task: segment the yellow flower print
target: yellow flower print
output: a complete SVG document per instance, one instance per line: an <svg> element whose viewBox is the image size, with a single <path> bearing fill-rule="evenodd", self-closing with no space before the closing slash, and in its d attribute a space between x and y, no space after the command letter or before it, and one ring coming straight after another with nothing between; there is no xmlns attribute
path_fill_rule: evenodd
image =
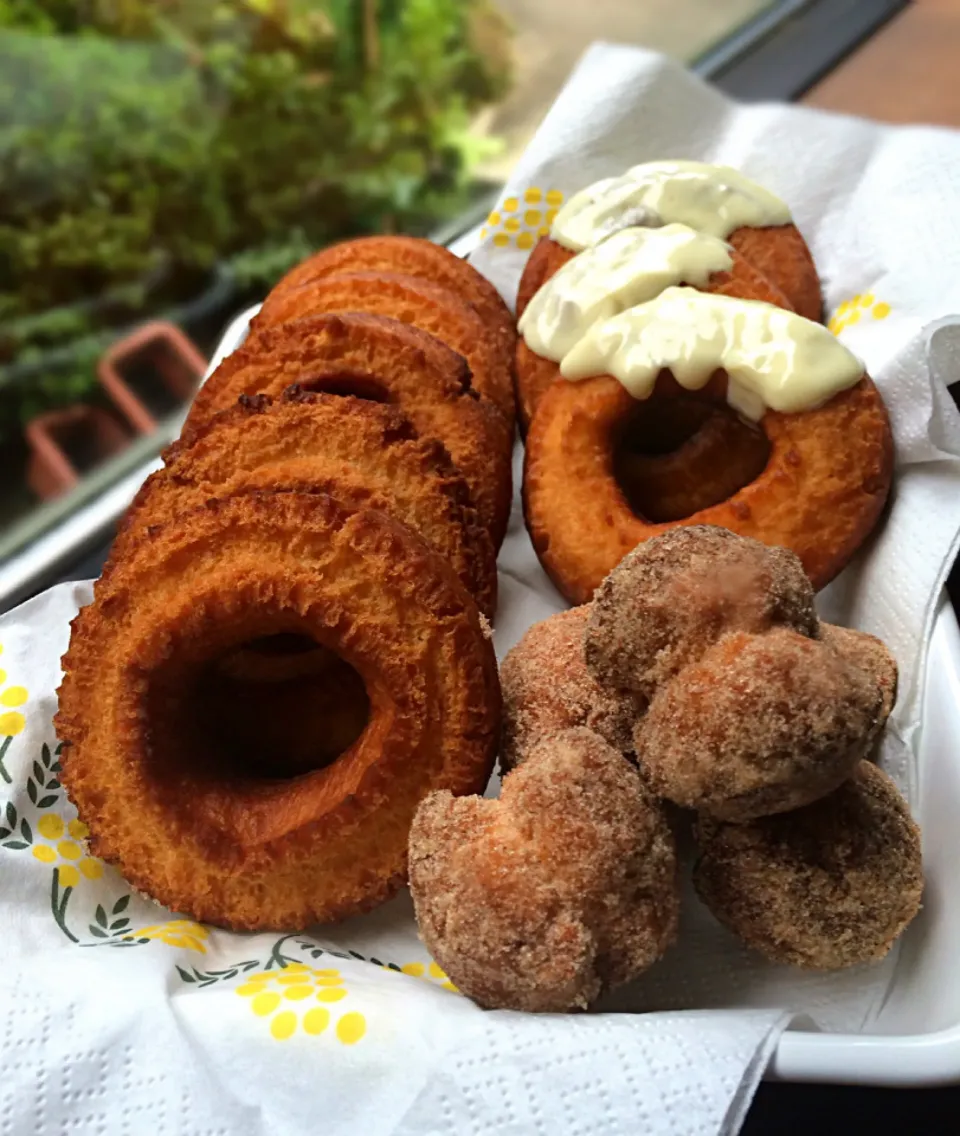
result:
<svg viewBox="0 0 960 1136"><path fill-rule="evenodd" d="M302 963L290 963L280 970L266 970L248 976L243 984L236 988L237 995L250 999L250 1008L256 1016L269 1019L270 1035L278 1041L288 1040L299 1030L311 1037L325 1033L333 1022L332 1034L342 1045L354 1045L366 1035L366 1018L356 1010L337 1015L331 1008L349 997L339 970L309 967Z"/></svg>
<svg viewBox="0 0 960 1136"><path fill-rule="evenodd" d="M491 238L494 247L503 248L513 245L524 251L532 249L538 238L549 235L551 225L564 198L561 191L554 189L545 191L538 187L528 187L520 197L513 196L502 201L497 209L490 213L480 235L482 241Z"/></svg>
<svg viewBox="0 0 960 1136"><path fill-rule="evenodd" d="M13 781L4 764L4 759L14 737L22 733L26 724L25 716L18 708L23 706L28 698L28 690L20 685L4 686L8 676L4 669L0 667L0 740L0 778L9 785ZM0 656L4 648L0 643Z"/></svg>
<svg viewBox="0 0 960 1136"><path fill-rule="evenodd" d="M151 925L141 929L132 931L124 938L157 940L173 947L189 949L202 953L206 952L205 940L209 937L209 930L202 925L189 920L177 919L161 924Z"/></svg>
<svg viewBox="0 0 960 1136"><path fill-rule="evenodd" d="M426 965L420 962L407 963L400 967L400 972L411 977L419 978L440 986L444 989L459 994L458 988L453 984L440 966L432 961Z"/></svg>
<svg viewBox="0 0 960 1136"><path fill-rule="evenodd" d="M58 867L60 887L73 888L79 884L81 876L94 881L102 876L104 867L102 861L85 855L82 842L88 834L87 827L80 821L75 819L65 823L62 817L53 813L44 813L36 824L38 835L44 839L45 843L38 840L33 845L32 854L40 863Z"/></svg>
<svg viewBox="0 0 960 1136"><path fill-rule="evenodd" d="M864 319L869 317L875 320L882 320L889 316L891 309L890 305L882 300L878 302L873 293L866 293L856 295L840 304L829 321L828 327L836 336L849 327L854 326Z"/></svg>

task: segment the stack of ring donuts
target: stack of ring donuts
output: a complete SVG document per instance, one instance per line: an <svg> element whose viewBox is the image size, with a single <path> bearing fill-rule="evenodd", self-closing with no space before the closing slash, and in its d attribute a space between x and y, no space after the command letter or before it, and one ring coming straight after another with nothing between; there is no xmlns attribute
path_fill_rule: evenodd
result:
<svg viewBox="0 0 960 1136"><path fill-rule="evenodd" d="M890 490L893 460L892 437L884 403L861 363L819 323L823 303L813 259L784 202L732 169L694 162L651 162L585 188L565 204L528 259L518 290L517 400L526 437L523 495L527 527L544 568L569 602L586 603L609 571L639 543L679 525L715 524L795 552L818 590L838 574L875 526Z"/></svg>
<svg viewBox="0 0 960 1136"><path fill-rule="evenodd" d="M149 896L194 918L232 928L294 930L359 913L388 898L406 879L408 831L419 801L433 789L460 794L483 791L495 760L500 727L500 686L488 627L496 609L496 557L511 505L514 327L493 287L465 262L427 241L387 236L355 241L322 251L293 270L270 294L245 343L218 367L198 392L181 434L131 504L91 603L74 619L55 721L62 744L62 779L90 833L90 848Z"/></svg>
<svg viewBox="0 0 960 1136"><path fill-rule="evenodd" d="M430 794L418 811L410 836L411 887L424 941L459 989L487 1007L559 1011L586 1007L606 990L636 977L656 962L676 937L679 901L674 833L687 819L698 847L693 883L706 907L747 945L774 962L827 971L882 959L919 909L923 884L919 832L893 782L870 761L896 698L897 666L884 644L872 636L819 622L810 583L796 555L717 528L686 525L641 544L607 577L592 603L561 613L531 627L503 661L504 729L501 800Z"/></svg>

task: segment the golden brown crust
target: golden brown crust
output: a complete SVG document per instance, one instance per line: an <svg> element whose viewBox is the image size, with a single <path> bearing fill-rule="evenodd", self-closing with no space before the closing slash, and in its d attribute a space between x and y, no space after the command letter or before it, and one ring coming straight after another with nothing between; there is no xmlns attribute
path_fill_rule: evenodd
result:
<svg viewBox="0 0 960 1136"><path fill-rule="evenodd" d="M501 772L505 774L523 762L537 745L563 731L582 726L593 730L621 754L630 755L633 750L633 726L642 709L632 698L602 688L588 672L584 655L583 637L590 611L584 606L559 613L532 626L504 658L500 667L504 712L503 734L500 759Z"/></svg>
<svg viewBox="0 0 960 1136"><path fill-rule="evenodd" d="M893 444L887 411L873 382L866 377L818 409L790 415L769 411L760 424L770 444L770 457L761 475L720 504L668 524L653 524L633 514L613 474L613 454L616 435L636 403L619 381L605 376L577 383L563 382L552 385L541 398L526 444L523 495L527 525L542 565L571 603L587 603L606 575L637 545L675 526L715 525L797 553L816 590L826 585L847 563L875 526L888 496L893 470ZM665 371L657 381L652 399L682 396L677 385ZM725 377L720 371L698 395L717 402L725 398Z"/></svg>
<svg viewBox="0 0 960 1136"><path fill-rule="evenodd" d="M748 945L774 962L821 970L837 969L881 960L920 909L923 886L920 834L893 782L872 764L861 761L853 777L831 795L804 809L740 825L701 822L697 828L701 854L693 875L697 893L715 916Z"/></svg>
<svg viewBox="0 0 960 1136"><path fill-rule="evenodd" d="M409 527L452 564L461 581L490 619L496 608L496 556L486 529L480 524L466 484L439 443L419 439L409 422L396 408L352 398L303 392L293 388L275 402L267 396L242 396L238 404L217 414L194 433L190 445L178 444L166 452L167 467L151 476L137 494L122 524L111 555L120 556L142 537L144 527L170 520L207 499L253 489L286 489L331 492L354 505L384 510Z"/></svg>
<svg viewBox="0 0 960 1136"><path fill-rule="evenodd" d="M881 694L877 683L827 645L781 626L759 634L741 631L730 632L658 688L633 735L638 762L654 793L702 815L738 823L803 807L831 793L850 776L867 753L881 723Z"/></svg>
<svg viewBox="0 0 960 1136"><path fill-rule="evenodd" d="M780 291L785 295L791 307L800 315L815 322L821 322L823 313L823 301L820 281L812 255L802 235L794 224L755 228L742 227L730 234L729 243Z"/></svg>
<svg viewBox="0 0 960 1136"><path fill-rule="evenodd" d="M508 522L512 495L511 476L512 443L496 410L470 390L468 369L462 358L432 336L394 320L364 314L318 315L260 330L224 361L198 391L182 434L187 445L195 431L216 412L234 404L241 394L266 394L276 399L290 386L336 393L370 393L397 406L412 422L420 437L441 441L466 480L481 519L498 549Z"/></svg>
<svg viewBox="0 0 960 1136"><path fill-rule="evenodd" d="M270 294L252 325L255 330L307 316L333 312L362 312L394 318L432 335L462 356L470 368L473 389L492 402L502 414L512 435L515 413L512 374L512 355L475 310L455 293L439 285L411 276L382 272L355 272L316 279L297 287L288 287Z"/></svg>
<svg viewBox="0 0 960 1136"><path fill-rule="evenodd" d="M454 292L478 312L506 350L512 352L516 336L513 317L494 286L467 262L443 247L425 239L398 235L388 235L361 238L342 242L319 251L288 272L272 290L277 293L321 278L346 272L369 271L395 272L430 281Z"/></svg>
<svg viewBox="0 0 960 1136"><path fill-rule="evenodd" d="M732 267L729 272L714 273L702 291L769 303L788 309L792 307L789 297L747 258L731 250ZM522 429L528 429L537 404L545 389L560 378L558 364L532 352L521 337L517 341L515 371L517 387L517 404ZM574 257L575 253L544 236L534 249L524 271L518 295L518 318L534 293L565 264ZM708 462L703 468L711 468Z"/></svg>
<svg viewBox="0 0 960 1136"><path fill-rule="evenodd" d="M678 913L676 858L672 833L657 803L648 795L636 770L592 731L582 728L555 734L504 780L501 799L453 798L447 793L431 794L419 808L410 835L410 883L423 942L461 991L484 1007L557 1012L586 1007L605 989L631 980L657 961L675 937Z"/></svg>
<svg viewBox="0 0 960 1136"><path fill-rule="evenodd" d="M499 731L499 691L495 659L478 611L446 563L403 526L374 511L350 512L329 496L276 493L216 500L153 532L149 541L107 572L96 585L94 601L74 619L55 724L63 744L63 782L90 832L91 851L117 866L134 886L194 918L240 929L297 929L366 910L390 895L404 879L408 829L420 800L434 788L459 794L482 791L491 770ZM276 782L237 774L226 754L211 752L193 729L192 681L207 663L237 643L277 632L299 632L336 651L360 673L371 701L371 721L357 742L332 765L291 781Z"/></svg>

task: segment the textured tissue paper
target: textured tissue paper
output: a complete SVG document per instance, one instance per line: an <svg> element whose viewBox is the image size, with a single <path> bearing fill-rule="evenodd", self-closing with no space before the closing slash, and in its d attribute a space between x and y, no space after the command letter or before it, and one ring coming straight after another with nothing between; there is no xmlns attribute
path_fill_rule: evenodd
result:
<svg viewBox="0 0 960 1136"><path fill-rule="evenodd" d="M456 992L419 942L406 894L370 915L305 935L239 935L199 925L145 901L112 869L85 853L84 831L57 780L57 745L51 722L70 618L92 593L86 583L55 587L0 619L0 833L4 1076L0 1085L0 1132L44 1135L67 1130L103 1133L364 1133L688 1133L735 1132L790 1012L803 1011L824 1029L857 1031L870 1023L886 991L893 963L840 975L803 974L767 965L746 953L687 893L679 945L637 984L608 997L598 1014L541 1016L482 1011ZM882 635L899 659L903 686L882 759L908 793L912 792L924 654L939 593L960 532L960 420L944 387L960 358L960 335L951 314L960 310L960 136L932 129L890 128L783 106L738 107L662 56L600 44L589 50L519 163L472 259L512 303L521 266L545 221L544 213L584 185L646 159L677 157L717 160L739 167L789 202L821 270L831 327L866 361L890 408L897 450L895 499L877 536L820 600L824 617ZM495 640L501 657L531 623L564 606L537 565L517 502L500 560L501 601Z"/></svg>

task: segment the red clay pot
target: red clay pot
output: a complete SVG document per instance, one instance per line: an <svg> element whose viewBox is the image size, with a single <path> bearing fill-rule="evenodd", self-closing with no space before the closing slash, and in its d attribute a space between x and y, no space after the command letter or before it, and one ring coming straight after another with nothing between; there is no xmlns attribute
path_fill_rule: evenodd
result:
<svg viewBox="0 0 960 1136"><path fill-rule="evenodd" d="M125 448L131 440L131 434L107 411L81 403L63 409L46 412L29 422L24 431L30 451L27 473L28 485L37 496L45 500L55 497L74 487L86 471Z"/></svg>
<svg viewBox="0 0 960 1136"><path fill-rule="evenodd" d="M162 383L178 402L186 402L192 395L206 371L207 362L192 341L175 325L166 321L151 321L137 328L134 332L113 344L98 363L98 378L124 417L138 433L151 434L158 426L157 420L131 387L129 380L134 370L146 370L159 377Z"/></svg>

